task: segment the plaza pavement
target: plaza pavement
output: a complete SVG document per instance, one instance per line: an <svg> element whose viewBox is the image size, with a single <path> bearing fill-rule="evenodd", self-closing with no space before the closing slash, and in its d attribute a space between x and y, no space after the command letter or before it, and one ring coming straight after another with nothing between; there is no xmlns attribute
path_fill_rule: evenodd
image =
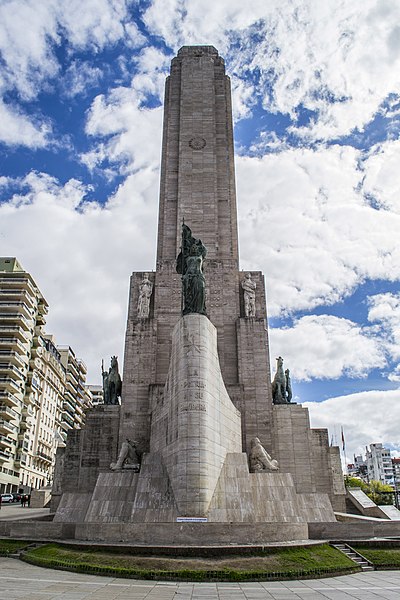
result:
<svg viewBox="0 0 400 600"><path fill-rule="evenodd" d="M24 519L42 516L49 514L50 510L46 508L41 508L21 507L21 503L2 503L0 511L0 520L13 520Z"/></svg>
<svg viewBox="0 0 400 600"><path fill-rule="evenodd" d="M324 579L297 581L232 583L177 583L144 581L78 574L41 568L10 558L0 558L0 599L5 600L144 600L262 600L266 599L287 600L353 600L375 600L379 598L398 600L400 596L400 571L371 572Z"/></svg>

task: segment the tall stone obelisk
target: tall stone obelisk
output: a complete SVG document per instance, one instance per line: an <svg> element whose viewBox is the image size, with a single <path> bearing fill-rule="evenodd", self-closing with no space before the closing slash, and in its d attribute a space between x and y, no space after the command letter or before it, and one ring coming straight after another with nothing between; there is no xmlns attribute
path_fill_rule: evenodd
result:
<svg viewBox="0 0 400 600"><path fill-rule="evenodd" d="M98 406L87 418L86 429L69 434L57 496L59 503L55 521L86 523L80 534L86 539L137 540L151 530L158 544L163 539L196 543L205 538L208 543L229 539L229 543L305 538L307 534L306 521L334 521L333 509L344 511L344 489L338 448L329 447L327 430L311 430L307 408L292 403L273 405L269 361L264 280L261 272L239 272L230 84L221 58L213 46L182 47L171 63L171 73L166 83L156 272L132 273L126 335L121 406ZM182 280L176 269L176 259L180 250L183 219L207 250L204 266L207 316L203 310L182 316ZM249 448L260 446L259 439L265 456L274 457L274 472L249 472ZM124 464L127 439L134 443L141 458L140 473ZM183 517L208 519L207 528L196 531L197 538L175 521ZM171 528L142 529L145 524L171 524ZM100 529L97 523L111 525Z"/></svg>
<svg viewBox="0 0 400 600"><path fill-rule="evenodd" d="M123 413L121 421L121 435L130 434L132 421L136 438L147 452L149 445L152 408L166 381L169 364L172 331L181 314L181 280L175 269L175 261L180 249L182 220L186 221L208 249L205 270L207 286L207 315L218 331L218 351L223 379L232 400L242 414L243 447L248 450L251 438L258 436L267 447L271 447L271 416L272 406L267 333L265 329L266 307L263 275L258 272L251 273L257 285L256 317L245 319L242 292L240 283L244 276L238 269L238 242L230 81L225 72L224 61L213 46L182 47L171 63L171 72L166 82L161 174L157 261L156 272L152 274L154 292L148 320L140 319L137 310L139 287L143 273L134 273L132 277L124 365Z"/></svg>

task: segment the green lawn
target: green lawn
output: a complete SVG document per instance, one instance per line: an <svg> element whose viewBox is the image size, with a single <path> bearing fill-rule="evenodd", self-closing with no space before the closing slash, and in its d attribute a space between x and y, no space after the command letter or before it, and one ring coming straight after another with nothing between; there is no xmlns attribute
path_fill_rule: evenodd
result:
<svg viewBox="0 0 400 600"><path fill-rule="evenodd" d="M6 556L13 553L23 549L28 546L30 542L20 540L0 539L0 556Z"/></svg>
<svg viewBox="0 0 400 600"><path fill-rule="evenodd" d="M148 579L195 580L227 580L235 581L257 579L276 579L306 577L317 577L330 574L352 572L359 570L350 559L327 544L294 548L272 549L252 555L232 555L209 558L154 556L143 556L124 553L120 548L117 553L107 552L94 549L53 544L48 544L31 550L23 555L23 560L41 566L71 570L81 572Z"/></svg>
<svg viewBox="0 0 400 600"><path fill-rule="evenodd" d="M375 566L378 568L400 568L400 548L392 547L377 547L353 543L352 546L366 558Z"/></svg>

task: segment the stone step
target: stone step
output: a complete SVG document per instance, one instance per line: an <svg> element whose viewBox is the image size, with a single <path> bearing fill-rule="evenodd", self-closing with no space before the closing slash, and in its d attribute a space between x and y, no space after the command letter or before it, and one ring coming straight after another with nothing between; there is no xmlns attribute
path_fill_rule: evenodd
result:
<svg viewBox="0 0 400 600"><path fill-rule="evenodd" d="M331 544L332 546L343 553L362 569L362 571L373 571L374 567L359 554L356 551L345 544L335 543L336 544Z"/></svg>

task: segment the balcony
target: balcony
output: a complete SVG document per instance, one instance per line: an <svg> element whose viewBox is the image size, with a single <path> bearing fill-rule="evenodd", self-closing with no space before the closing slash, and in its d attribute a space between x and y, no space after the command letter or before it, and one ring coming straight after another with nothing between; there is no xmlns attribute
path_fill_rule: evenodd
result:
<svg viewBox="0 0 400 600"><path fill-rule="evenodd" d="M23 453L18 453L15 458L15 461L14 461L16 465L20 464L21 465L26 465L27 461L27 455Z"/></svg>
<svg viewBox="0 0 400 600"><path fill-rule="evenodd" d="M6 312L13 311L20 316L22 313L27 319L31 320L33 317L32 312L30 308L24 301L12 300L2 300L0 296L0 314Z"/></svg>
<svg viewBox="0 0 400 600"><path fill-rule="evenodd" d="M22 344L16 337L0 337L0 349L2 349L6 348L10 350L19 350L21 354L22 353L26 353L27 349L26 345Z"/></svg>
<svg viewBox="0 0 400 600"><path fill-rule="evenodd" d="M53 459L52 456L49 455L43 452L38 450L34 455L36 459L41 460L43 461L51 464Z"/></svg>
<svg viewBox="0 0 400 600"><path fill-rule="evenodd" d="M22 400L18 399L15 395L7 391L1 390L0 391L0 403L9 406L14 407L21 408L23 404Z"/></svg>
<svg viewBox="0 0 400 600"><path fill-rule="evenodd" d="M15 441L10 438L1 434L0 435L0 447L4 447L11 448L14 442Z"/></svg>
<svg viewBox="0 0 400 600"><path fill-rule="evenodd" d="M23 370L10 363L5 362L0 362L0 377L6 376L9 377L13 378L15 380L19 380L23 378L25 374ZM1 361L1 357L0 356L0 361Z"/></svg>
<svg viewBox="0 0 400 600"><path fill-rule="evenodd" d="M24 418L22 418L20 422L19 427L20 432L28 430L32 425L33 424L31 420Z"/></svg>
<svg viewBox="0 0 400 600"><path fill-rule="evenodd" d="M0 462L4 462L9 461L12 456L12 454L8 452L4 451L0 449Z"/></svg>
<svg viewBox="0 0 400 600"><path fill-rule="evenodd" d="M36 296L37 292L33 286L30 280L26 277L18 277L2 276L0 279L0 285L2 284L10 289L20 289L20 288L29 290L32 294Z"/></svg>
<svg viewBox="0 0 400 600"><path fill-rule="evenodd" d="M62 413L62 420L64 421L72 427L74 426L74 420L68 412L64 410Z"/></svg>
<svg viewBox="0 0 400 600"><path fill-rule="evenodd" d="M27 364L28 360L26 356L19 353L14 351L15 350L0 349L0 360L6 360L20 367L25 368ZM1 341L1 336L0 339Z"/></svg>
<svg viewBox="0 0 400 600"><path fill-rule="evenodd" d="M10 323L8 323L6 318L6 324L0 325L0 337L6 337L11 335L17 337L22 343L27 342L27 335L29 335L25 333L26 330L19 325ZM3 319L1 319L1 322L4 323Z"/></svg>
<svg viewBox="0 0 400 600"><path fill-rule="evenodd" d="M12 424L7 421L0 418L0 433L15 433L19 430L16 426Z"/></svg>
<svg viewBox="0 0 400 600"><path fill-rule="evenodd" d="M19 414L13 409L4 404L0 404L0 417L6 420L11 419L17 419L19 418Z"/></svg>
<svg viewBox="0 0 400 600"><path fill-rule="evenodd" d="M13 378L9 377L1 377L0 375L0 389L5 389L11 392L18 393L18 392L22 392L22 388L20 384L17 384Z"/></svg>
<svg viewBox="0 0 400 600"><path fill-rule="evenodd" d="M36 414L34 409L30 406L24 406L22 410L22 416L25 417L34 417L35 415Z"/></svg>

